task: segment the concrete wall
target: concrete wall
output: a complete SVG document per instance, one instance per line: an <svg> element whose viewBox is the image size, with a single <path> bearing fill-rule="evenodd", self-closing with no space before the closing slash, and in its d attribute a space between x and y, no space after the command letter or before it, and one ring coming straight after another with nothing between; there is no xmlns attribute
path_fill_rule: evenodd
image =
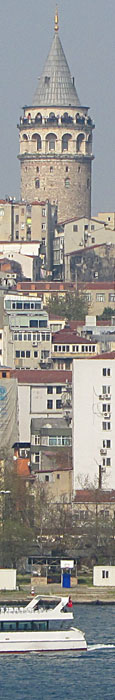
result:
<svg viewBox="0 0 115 700"><path fill-rule="evenodd" d="M0 569L0 590L15 590L16 588L16 570L14 569Z"/></svg>
<svg viewBox="0 0 115 700"><path fill-rule="evenodd" d="M114 586L115 588L115 566L112 566L108 565L104 566L100 565L102 566L95 566L93 569L93 585L97 586L101 586L105 587L110 586Z"/></svg>
<svg viewBox="0 0 115 700"><path fill-rule="evenodd" d="M105 360L102 356L102 359L84 359L84 361L78 359L73 361L73 482L74 490L77 488L83 488L85 479L88 475L90 486L99 476L99 464L104 470L102 477L102 484L105 489L115 488L115 472L114 468L115 456L115 433L114 429L115 419L115 406L114 402L115 382L115 370L114 361L109 357ZM106 403L106 407L110 406L110 418L105 418L103 407ZM110 440L110 447L105 446L106 454L100 454L104 447L103 441ZM106 387L106 395L111 398L100 399L99 396L104 396L103 387ZM103 376L103 369L110 370L110 375ZM107 465L107 459L111 460L110 465ZM107 427L106 431L103 427L103 422ZM110 395L107 388L110 387ZM110 424L110 428L108 430L108 424Z"/></svg>

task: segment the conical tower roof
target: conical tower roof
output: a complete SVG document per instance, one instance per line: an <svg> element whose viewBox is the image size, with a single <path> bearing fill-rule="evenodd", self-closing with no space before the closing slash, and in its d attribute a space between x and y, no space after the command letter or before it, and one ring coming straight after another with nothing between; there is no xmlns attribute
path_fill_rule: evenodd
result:
<svg viewBox="0 0 115 700"><path fill-rule="evenodd" d="M72 80L69 68L63 49L59 36L56 29L50 50L42 73L41 77L38 82L38 86L33 99L33 105L40 106L48 106L53 107L57 106L64 107L68 107L69 105L79 107L80 103L76 90L75 86Z"/></svg>

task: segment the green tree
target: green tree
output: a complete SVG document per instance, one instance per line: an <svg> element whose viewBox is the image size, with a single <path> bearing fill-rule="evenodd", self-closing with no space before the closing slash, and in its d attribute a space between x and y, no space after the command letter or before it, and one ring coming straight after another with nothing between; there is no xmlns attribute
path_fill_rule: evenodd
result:
<svg viewBox="0 0 115 700"><path fill-rule="evenodd" d="M54 294L52 298L51 296L47 305L47 309L48 313L51 313L58 316L59 315L64 318L68 320L80 320L85 319L85 316L88 312L88 303L86 302L85 295L82 294L75 290L76 291L67 291L64 297L60 297L56 294Z"/></svg>
<svg viewBox="0 0 115 700"><path fill-rule="evenodd" d="M100 320L102 319L103 321L104 319L107 320L111 319L111 317L115 315L115 310L110 307L105 307L103 312L102 314L97 316L97 319Z"/></svg>

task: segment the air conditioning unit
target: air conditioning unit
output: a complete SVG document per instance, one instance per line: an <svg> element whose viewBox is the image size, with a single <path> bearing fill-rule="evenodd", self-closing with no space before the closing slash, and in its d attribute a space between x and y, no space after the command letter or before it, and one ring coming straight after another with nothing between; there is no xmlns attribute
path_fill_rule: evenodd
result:
<svg viewBox="0 0 115 700"><path fill-rule="evenodd" d="M37 347L37 343L38 342L34 341L32 342L32 346Z"/></svg>
<svg viewBox="0 0 115 700"><path fill-rule="evenodd" d="M104 414L105 419L106 418L108 417L108 413L106 411Z"/></svg>
<svg viewBox="0 0 115 700"><path fill-rule="evenodd" d="M110 394L106 394L105 396L104 394L104 398L109 399L111 398Z"/></svg>
<svg viewBox="0 0 115 700"><path fill-rule="evenodd" d="M106 455L107 453L107 449L103 448L100 450L100 454L102 455Z"/></svg>
<svg viewBox="0 0 115 700"><path fill-rule="evenodd" d="M103 400L103 395L99 395L99 400Z"/></svg>

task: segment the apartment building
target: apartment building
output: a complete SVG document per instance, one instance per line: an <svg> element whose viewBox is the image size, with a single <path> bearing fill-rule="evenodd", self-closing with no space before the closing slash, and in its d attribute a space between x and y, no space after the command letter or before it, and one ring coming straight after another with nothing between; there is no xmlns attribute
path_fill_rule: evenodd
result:
<svg viewBox="0 0 115 700"><path fill-rule="evenodd" d="M77 331L70 328L65 327L65 328L57 332L52 335L52 352L51 350L53 365L55 369L67 369L71 370L72 368L73 359L76 357L78 358L80 357L84 358L88 356L90 357L96 355L99 351L99 343L95 340L91 340L87 337L79 335Z"/></svg>
<svg viewBox="0 0 115 700"><path fill-rule="evenodd" d="M84 363L80 359L73 361L73 483L74 491L82 487L87 477L90 485L95 482L106 490L115 488L115 471L114 467L115 457L115 433L114 429L115 419L115 404L114 400L115 388L115 352L111 353L104 353L96 357L88 359L84 358Z"/></svg>
<svg viewBox="0 0 115 700"><path fill-rule="evenodd" d="M6 200L0 200L0 242L13 241L23 241L27 242L34 241L39 241L42 245L45 251L41 251L41 255L46 257L46 265L48 270L52 270L52 245L54 229L57 221L57 206L52 204L52 206L49 201L38 201L36 200L28 204L26 201L16 201L10 198Z"/></svg>
<svg viewBox="0 0 115 700"><path fill-rule="evenodd" d="M28 298L28 296L23 296L19 294L13 294L11 293L4 296L4 309L7 314L9 321L9 328L11 336L12 350L12 367L37 369L42 364L51 359L51 334L48 323L48 314L44 309L40 298Z"/></svg>
<svg viewBox="0 0 115 700"><path fill-rule="evenodd" d="M35 418L31 420L31 445L30 456L31 474L38 474L38 480L43 483L47 482L50 487L50 492L53 498L58 499L65 496L67 500L70 500L72 489L72 429L67 423L64 417L58 417L52 418Z"/></svg>
<svg viewBox="0 0 115 700"><path fill-rule="evenodd" d="M89 314L97 316L102 314L105 308L109 308L113 310L115 310L115 285L114 281L96 281L94 282L82 282L78 284L78 288L85 296L85 298L88 303L88 310Z"/></svg>
<svg viewBox="0 0 115 700"><path fill-rule="evenodd" d="M72 373L69 371L41 370L24 370L11 370L11 375L17 379L18 387L18 397L19 419L19 438L20 442L30 442L30 425L32 419L47 418L49 423L49 418L56 418L64 416L64 411L62 399L63 392L67 390L67 382L72 383Z"/></svg>

